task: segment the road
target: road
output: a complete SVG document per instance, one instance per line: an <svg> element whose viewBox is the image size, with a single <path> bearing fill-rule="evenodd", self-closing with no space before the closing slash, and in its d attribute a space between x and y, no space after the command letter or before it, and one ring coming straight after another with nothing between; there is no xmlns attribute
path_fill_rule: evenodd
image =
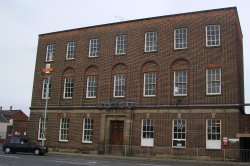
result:
<svg viewBox="0 0 250 166"><path fill-rule="evenodd" d="M161 160L151 161L144 158L143 159L130 157L128 158L123 158L117 157L111 158L111 156L107 156L97 155L98 156L90 155L92 156L84 155L72 155L52 154L50 153L44 156L36 156L32 154L16 153L18 154L4 154L1 150L0 155L0 166L118 166L116 165L123 166L221 166L225 164L221 163L204 162L188 161L179 161L165 160Z"/></svg>

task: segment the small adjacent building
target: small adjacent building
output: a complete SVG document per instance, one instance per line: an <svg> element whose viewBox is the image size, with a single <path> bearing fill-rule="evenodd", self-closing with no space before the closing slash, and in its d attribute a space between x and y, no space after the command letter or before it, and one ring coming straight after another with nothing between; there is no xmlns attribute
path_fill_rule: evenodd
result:
<svg viewBox="0 0 250 166"><path fill-rule="evenodd" d="M7 129L8 125L10 125L7 119L2 115L0 115L0 143L1 143L5 140L6 140L7 133Z"/></svg>
<svg viewBox="0 0 250 166"><path fill-rule="evenodd" d="M82 152L144 154L149 152L153 154L196 155L198 149L200 155L210 156L214 151L218 155L224 155L223 150L232 148L237 149L243 148L240 141L241 134L250 132L250 127L242 126L242 118L249 120L244 111L244 84L243 61L243 37L236 7L218 9L178 14L127 21L93 26L48 33L39 35L30 117L29 134L33 141L40 142L45 138L45 143L49 148L70 149L75 149ZM53 68L53 72L44 75L40 74L44 68ZM44 113L46 101L48 102L47 117L45 121ZM45 94L48 89L48 96Z"/></svg>
<svg viewBox="0 0 250 166"><path fill-rule="evenodd" d="M28 122L28 116L21 110L13 110L11 106L9 110L2 110L2 108L1 106L0 112L0 116L1 124L0 122L1 133L1 137L2 141L6 139L6 137L13 135L25 135L27 134Z"/></svg>

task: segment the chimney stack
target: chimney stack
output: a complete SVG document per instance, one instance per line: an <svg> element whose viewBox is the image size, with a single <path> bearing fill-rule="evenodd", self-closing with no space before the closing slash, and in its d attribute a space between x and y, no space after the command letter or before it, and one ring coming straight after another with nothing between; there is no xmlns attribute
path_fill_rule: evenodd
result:
<svg viewBox="0 0 250 166"><path fill-rule="evenodd" d="M0 108L0 111L2 111L2 105Z"/></svg>
<svg viewBox="0 0 250 166"><path fill-rule="evenodd" d="M10 106L10 110L12 110L12 106Z"/></svg>

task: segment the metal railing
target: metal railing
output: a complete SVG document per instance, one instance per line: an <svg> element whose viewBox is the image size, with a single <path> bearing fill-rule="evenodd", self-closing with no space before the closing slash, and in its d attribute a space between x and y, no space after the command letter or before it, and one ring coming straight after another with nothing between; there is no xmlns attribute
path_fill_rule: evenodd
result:
<svg viewBox="0 0 250 166"><path fill-rule="evenodd" d="M117 155L126 156L149 157L159 158L174 159L178 159L199 160L224 161L225 162L250 162L250 149L226 149L214 150L203 148L183 148L161 147L145 147L139 146L119 145L115 145L105 144L104 148L105 154Z"/></svg>

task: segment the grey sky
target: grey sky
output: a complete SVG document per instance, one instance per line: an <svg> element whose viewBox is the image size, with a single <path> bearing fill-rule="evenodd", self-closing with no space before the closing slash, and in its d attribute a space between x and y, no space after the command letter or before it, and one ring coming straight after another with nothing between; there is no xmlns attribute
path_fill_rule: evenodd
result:
<svg viewBox="0 0 250 166"><path fill-rule="evenodd" d="M10 104L15 109L21 109L27 114L29 114L29 108L31 100L36 54L39 34L76 28L108 23L115 22L119 22L121 18L130 20L157 16L182 13L196 11L236 6L237 7L243 33L245 74L245 101L250 104L250 75L250 65L246 63L250 61L250 28L249 13L250 1L246 0L185 0L181 1L171 0L128 0L124 1L118 0L43 0L39 1L33 0L0 0L0 63L0 74L1 78L0 83L0 106L3 106L3 109L9 109Z"/></svg>

